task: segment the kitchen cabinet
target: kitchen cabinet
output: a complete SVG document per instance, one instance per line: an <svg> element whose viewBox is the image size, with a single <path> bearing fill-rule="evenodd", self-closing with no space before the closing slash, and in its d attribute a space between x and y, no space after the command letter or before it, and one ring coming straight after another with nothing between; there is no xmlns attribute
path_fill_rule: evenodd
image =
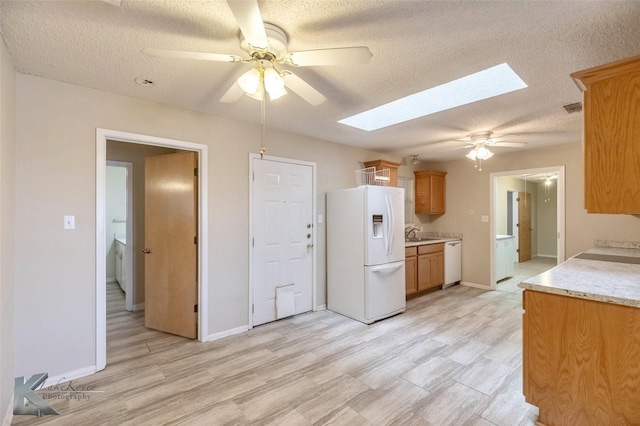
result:
<svg viewBox="0 0 640 426"><path fill-rule="evenodd" d="M640 56L577 72L571 75L584 92L584 147L585 207L588 213L613 213L640 214L640 174L638 168L640 157Z"/></svg>
<svg viewBox="0 0 640 426"><path fill-rule="evenodd" d="M444 243L426 245L418 246L418 254L417 261L418 265L417 282L417 290L418 292L441 286L444 282Z"/></svg>
<svg viewBox="0 0 640 426"><path fill-rule="evenodd" d="M390 179L388 185L389 186L398 187L398 168L401 164L383 160L376 160L374 161L370 161L364 162L365 168L375 167L376 171L385 169L389 169L389 175Z"/></svg>
<svg viewBox="0 0 640 426"><path fill-rule="evenodd" d="M405 268L406 290L406 297L414 294L418 291L417 282L418 265L417 262L417 247L405 247Z"/></svg>
<svg viewBox="0 0 640 426"><path fill-rule="evenodd" d="M496 236L495 248L496 246L495 255L495 278L497 282L508 277L512 277L515 272L515 255L516 251L515 242L515 236L503 235Z"/></svg>
<svg viewBox="0 0 640 426"><path fill-rule="evenodd" d="M431 170L414 171L415 181L415 214L445 214L445 180L446 172Z"/></svg>
<svg viewBox="0 0 640 426"><path fill-rule="evenodd" d="M637 381L640 376L640 321L640 308L539 291L525 290L523 294L523 391L526 402L539 407L538 424L559 426L572 425L640 425L640 388Z"/></svg>

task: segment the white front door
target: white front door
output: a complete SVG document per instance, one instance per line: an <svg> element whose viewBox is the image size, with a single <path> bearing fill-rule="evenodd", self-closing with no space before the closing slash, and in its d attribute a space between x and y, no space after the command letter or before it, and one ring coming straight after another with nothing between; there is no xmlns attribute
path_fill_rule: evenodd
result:
<svg viewBox="0 0 640 426"><path fill-rule="evenodd" d="M253 175L252 202L252 284L252 326L260 325L293 314L298 314L312 310L313 256L313 166L268 159L252 158Z"/></svg>

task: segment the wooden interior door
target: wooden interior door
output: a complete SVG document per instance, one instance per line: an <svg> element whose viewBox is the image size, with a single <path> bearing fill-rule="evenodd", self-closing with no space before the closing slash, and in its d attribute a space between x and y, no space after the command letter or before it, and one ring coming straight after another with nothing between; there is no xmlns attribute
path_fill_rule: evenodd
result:
<svg viewBox="0 0 640 426"><path fill-rule="evenodd" d="M145 323L146 327L190 338L197 337L197 235L197 154L192 151L145 158Z"/></svg>
<svg viewBox="0 0 640 426"><path fill-rule="evenodd" d="M531 260L531 193L519 192L518 195L518 261L521 262Z"/></svg>

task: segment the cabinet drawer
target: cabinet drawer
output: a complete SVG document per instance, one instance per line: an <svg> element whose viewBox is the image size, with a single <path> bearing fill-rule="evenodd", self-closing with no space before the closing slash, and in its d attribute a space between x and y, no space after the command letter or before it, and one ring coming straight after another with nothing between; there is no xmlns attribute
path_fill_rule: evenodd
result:
<svg viewBox="0 0 640 426"><path fill-rule="evenodd" d="M436 243L438 244L434 244L424 245L418 246L418 253L419 255L439 252L443 252L444 250L444 243Z"/></svg>
<svg viewBox="0 0 640 426"><path fill-rule="evenodd" d="M414 247L405 247L405 257L417 256L417 246L412 246Z"/></svg>

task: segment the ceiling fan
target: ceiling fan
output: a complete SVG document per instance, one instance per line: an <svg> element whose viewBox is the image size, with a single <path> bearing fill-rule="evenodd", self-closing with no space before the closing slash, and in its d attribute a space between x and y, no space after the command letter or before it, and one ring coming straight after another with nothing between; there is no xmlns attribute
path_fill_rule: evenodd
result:
<svg viewBox="0 0 640 426"><path fill-rule="evenodd" d="M270 99L275 99L287 93L285 87L290 89L311 105L318 105L326 101L326 97L310 85L287 69L281 69L281 66L296 67L336 65L364 64L369 62L372 55L368 48L364 46L334 48L291 52L287 51L288 37L282 29L274 25L263 22L261 14L256 0L226 0L241 31L242 39L240 45L248 57L231 54L226 54L151 48L143 48L143 53L152 56L178 58L247 64L251 65L251 69L241 75L219 101L225 103L234 102L244 94L259 100L264 99L265 91L269 94Z"/></svg>
<svg viewBox="0 0 640 426"><path fill-rule="evenodd" d="M505 147L521 147L526 145L526 142L510 142L500 141L496 138L492 138L493 132L489 131L482 131L469 134L470 141L457 141L460 142L464 142L467 144L463 148L472 148L470 152L465 156L475 162L474 167L478 167L480 172L482 169L482 161L491 158L493 154L488 147L496 146Z"/></svg>

